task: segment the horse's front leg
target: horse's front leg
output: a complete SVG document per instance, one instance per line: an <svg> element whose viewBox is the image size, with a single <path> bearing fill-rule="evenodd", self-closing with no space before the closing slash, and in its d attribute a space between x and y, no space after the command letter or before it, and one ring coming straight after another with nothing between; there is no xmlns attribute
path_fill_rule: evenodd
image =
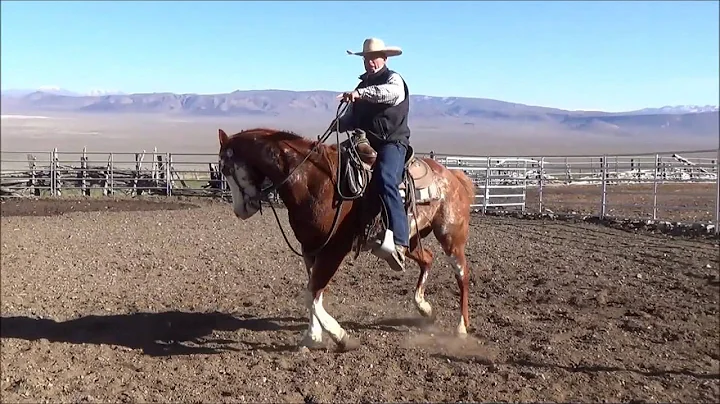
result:
<svg viewBox="0 0 720 404"><path fill-rule="evenodd" d="M317 317L313 314L312 307L312 301L307 301L307 298L305 303L309 314L309 326L304 335L299 345L299 349L318 349L324 346L322 339L323 337L323 330ZM308 289L309 285L310 279L315 262L315 258L307 255L303 255L304 264L305 264L308 277Z"/></svg>
<svg viewBox="0 0 720 404"><path fill-rule="evenodd" d="M345 256L337 250L329 246L326 250L317 257L310 276L310 281L308 287L308 305L312 314L317 320L323 330L327 332L338 346L340 351L349 351L359 348L360 344L347 333L334 318L327 313L322 304L323 298L323 292L325 288L337 271Z"/></svg>

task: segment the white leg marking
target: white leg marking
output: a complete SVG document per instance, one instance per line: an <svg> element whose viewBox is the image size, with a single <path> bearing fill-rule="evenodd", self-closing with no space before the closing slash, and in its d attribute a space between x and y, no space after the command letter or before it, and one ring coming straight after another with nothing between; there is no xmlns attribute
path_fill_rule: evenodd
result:
<svg viewBox="0 0 720 404"><path fill-rule="evenodd" d="M310 315L310 323L305 336L305 339L309 339L308 343L309 342L314 343L322 343L322 334L323 330L319 321L315 315L313 315L311 310Z"/></svg>
<svg viewBox="0 0 720 404"><path fill-rule="evenodd" d="M464 276L464 272L463 268L459 264L456 258L452 256L447 256L449 262L452 267L455 271L455 273L456 277L460 279Z"/></svg>
<svg viewBox="0 0 720 404"><path fill-rule="evenodd" d="M301 345L308 346L318 345L318 344L322 343L322 334L323 330L319 321L313 313L311 296L309 292L306 292L306 305L309 315L309 326L302 341ZM307 271L310 272L314 263L313 259L303 256Z"/></svg>
<svg viewBox="0 0 720 404"><path fill-rule="evenodd" d="M312 313L317 319L323 329L328 332L335 342L338 343L346 336L346 332L333 317L326 312L322 304L322 299L323 295L321 292L312 304Z"/></svg>
<svg viewBox="0 0 720 404"><path fill-rule="evenodd" d="M425 300L424 295L425 283L427 279L428 272L424 272L422 280L421 287L416 290L414 298L415 302L417 308L423 315L428 317L432 315L432 309L429 303Z"/></svg>
<svg viewBox="0 0 720 404"><path fill-rule="evenodd" d="M467 331L465 323L464 324L464 319L461 314L459 323L457 327L457 334L462 337L466 336L467 335Z"/></svg>
<svg viewBox="0 0 720 404"><path fill-rule="evenodd" d="M458 262L456 258L452 256L448 256L448 260L455 271L455 275L458 280L462 279L464 275L464 270L462 266ZM467 335L467 331L463 316L461 314L459 323L457 327L457 333L460 337L464 337Z"/></svg>

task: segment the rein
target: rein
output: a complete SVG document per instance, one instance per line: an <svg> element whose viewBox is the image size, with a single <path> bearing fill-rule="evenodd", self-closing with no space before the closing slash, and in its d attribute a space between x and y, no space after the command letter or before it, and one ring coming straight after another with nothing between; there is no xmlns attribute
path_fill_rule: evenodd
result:
<svg viewBox="0 0 720 404"><path fill-rule="evenodd" d="M286 243L293 253L299 256L315 256L327 245L337 229L339 222L339 217L343 206L343 202L347 200L355 199L360 196L350 197L342 196L341 187L341 154L339 136L339 118L346 110L349 105L346 101L342 100L338 106L335 118L323 135L319 136L317 141L301 162L293 168L283 181L277 184L273 184L260 190L260 197L269 203L281 232ZM336 172L336 189L341 199L337 206L334 217L331 229L325 241L322 245L310 252L301 253L294 249L290 243L286 235L277 213L272 203L269 199L269 193L277 190L289 180L293 173L309 159L310 155L317 152L320 145L329 138L333 131L336 133L336 142L338 146L338 152ZM368 182L364 181L363 190Z"/></svg>

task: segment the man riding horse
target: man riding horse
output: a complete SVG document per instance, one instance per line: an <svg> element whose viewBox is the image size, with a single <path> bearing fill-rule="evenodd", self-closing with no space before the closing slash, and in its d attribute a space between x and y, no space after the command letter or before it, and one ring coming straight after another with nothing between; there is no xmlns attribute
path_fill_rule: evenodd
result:
<svg viewBox="0 0 720 404"><path fill-rule="evenodd" d="M347 53L363 57L365 72L358 78L362 81L354 91L344 93L339 97L350 103L346 112L339 120L338 131L343 132L359 129L364 131L371 146L377 153L377 159L373 169L370 191L373 197L379 196L386 209L388 220L386 234L381 239L391 237L395 244L395 250L387 261L391 268L397 271L404 271L405 252L409 245L409 224L398 186L402 183L410 135L408 124L409 100L409 91L402 76L387 68L387 57L402 55L402 50L398 47L386 46L382 40L375 38L369 38L364 41L362 52Z"/></svg>
<svg viewBox="0 0 720 404"><path fill-rule="evenodd" d="M284 239L295 253L303 258L308 277L307 291L308 329L300 345L307 348L321 346L326 331L341 351L356 349L360 345L323 307L323 293L348 254L355 248L356 254L370 246L358 225L375 224L382 201L389 217L386 231L379 248L373 248L373 254L386 260L394 270L403 270L406 256L418 264L420 271L414 295L415 306L423 317L435 319L435 312L423 295L434 255L430 249L422 245L421 240L432 233L450 262L459 289L460 319L457 328L458 335L466 336L469 325L469 285L470 269L465 252L470 223L470 208L476 192L472 179L461 170L447 168L433 159L415 157L409 141L408 114L409 93L402 77L386 67L386 58L402 54L400 48L388 47L379 39L366 39L362 52L353 53L364 57L366 73L361 76L357 89L342 96L348 109L316 142L288 131L264 128L247 129L229 136L224 130L218 128L220 169L231 191L233 213L243 221L261 211L261 202L270 190L276 191L287 209L289 223L301 247L301 253L293 249L283 231ZM368 134L365 139L357 132L345 142L332 146L323 143L333 129L342 132L360 130ZM266 179L273 183L268 189L262 186ZM282 229L279 217L273 208L278 225ZM351 197L345 196L343 189L350 191Z"/></svg>

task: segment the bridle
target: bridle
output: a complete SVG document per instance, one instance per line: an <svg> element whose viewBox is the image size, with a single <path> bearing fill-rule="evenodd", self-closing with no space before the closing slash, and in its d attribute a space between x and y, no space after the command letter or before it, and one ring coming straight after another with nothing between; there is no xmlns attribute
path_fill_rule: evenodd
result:
<svg viewBox="0 0 720 404"><path fill-rule="evenodd" d="M309 158L313 153L317 153L320 145L326 141L334 131L336 134L336 143L340 146L339 135L339 120L342 115L347 109L349 105L345 100L341 100L336 111L336 116L324 133L318 137L318 139L302 161L294 167L286 177L280 182L260 189L259 194L253 197L248 197L244 190L240 185L235 175L235 168L234 164L228 166L228 173L245 197L255 202L259 207L260 214L262 215L262 201L267 202L271 208L275 217L284 239L290 249L298 256L315 256L328 244L337 229L339 222L339 217L345 200L356 199L343 196L341 190L340 180L341 168L341 160L340 151L338 148L338 154L336 174L336 190L340 196L340 201L337 205L331 229L323 244L309 252L301 253L294 249L290 243L286 235L274 206L269 197L270 193L278 191L291 177ZM232 159L232 149L226 150L227 158Z"/></svg>

